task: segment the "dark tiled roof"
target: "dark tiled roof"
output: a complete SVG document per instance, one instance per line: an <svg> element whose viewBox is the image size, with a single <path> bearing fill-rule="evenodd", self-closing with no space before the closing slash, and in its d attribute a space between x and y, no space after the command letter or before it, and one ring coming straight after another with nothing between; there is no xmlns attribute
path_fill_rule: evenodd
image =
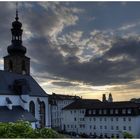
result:
<svg viewBox="0 0 140 140"><path fill-rule="evenodd" d="M140 106L140 104L137 104L133 102L128 101L116 102L102 102L98 100L85 100L81 99L83 100L79 100L72 103L64 108L65 109L106 109L117 108L115 109L120 108L136 108Z"/></svg>
<svg viewBox="0 0 140 140"><path fill-rule="evenodd" d="M106 109L117 108L115 109L120 108L133 108L138 107L138 104L128 101L123 101L119 102L105 102L97 103L96 105L89 107L92 109Z"/></svg>
<svg viewBox="0 0 140 140"><path fill-rule="evenodd" d="M17 81L20 83L22 83L28 85L27 89L26 87L25 89L24 87L23 94L29 94L31 96L49 96L46 93L39 85L32 77L33 76L28 75L24 75L11 72L8 72L0 70L0 95L16 95L16 94L12 89L13 84Z"/></svg>
<svg viewBox="0 0 140 140"><path fill-rule="evenodd" d="M89 108L96 104L101 103L101 101L97 99L81 99L77 100L74 102L63 108L64 110L71 109L84 109Z"/></svg>
<svg viewBox="0 0 140 140"><path fill-rule="evenodd" d="M19 120L30 121L28 122L33 122L37 121L33 115L29 112L26 110L25 110L20 106L13 106L12 110L8 109L8 107L6 106L0 106L0 122L15 122Z"/></svg>
<svg viewBox="0 0 140 140"><path fill-rule="evenodd" d="M54 94L50 95L49 96L50 101L51 99L60 100L67 100L80 99L80 97L75 95L75 96L70 95L58 94L52 93Z"/></svg>

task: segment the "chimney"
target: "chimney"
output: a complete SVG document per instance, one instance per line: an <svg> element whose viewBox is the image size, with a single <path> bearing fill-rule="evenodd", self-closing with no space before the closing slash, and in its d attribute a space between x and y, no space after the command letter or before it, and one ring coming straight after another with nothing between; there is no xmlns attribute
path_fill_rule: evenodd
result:
<svg viewBox="0 0 140 140"><path fill-rule="evenodd" d="M110 93L109 92L108 102L113 102L112 94Z"/></svg>
<svg viewBox="0 0 140 140"><path fill-rule="evenodd" d="M102 97L102 102L106 102L106 94L103 94Z"/></svg>

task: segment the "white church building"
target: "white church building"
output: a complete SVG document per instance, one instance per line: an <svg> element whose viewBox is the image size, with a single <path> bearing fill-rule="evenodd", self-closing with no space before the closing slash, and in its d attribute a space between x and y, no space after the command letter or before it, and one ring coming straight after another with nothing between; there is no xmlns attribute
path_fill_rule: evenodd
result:
<svg viewBox="0 0 140 140"><path fill-rule="evenodd" d="M48 127L50 126L48 105L48 96L47 94L39 85L33 78L30 74L30 58L25 55L26 53L26 49L22 44L22 34L23 30L21 29L22 25L19 21L18 15L18 11L16 11L16 16L15 20L12 24L12 30L11 28L12 37L11 44L7 49L8 55L4 57L4 70L0 72L0 122L14 122L18 120L23 120L31 122L33 128L41 127Z"/></svg>

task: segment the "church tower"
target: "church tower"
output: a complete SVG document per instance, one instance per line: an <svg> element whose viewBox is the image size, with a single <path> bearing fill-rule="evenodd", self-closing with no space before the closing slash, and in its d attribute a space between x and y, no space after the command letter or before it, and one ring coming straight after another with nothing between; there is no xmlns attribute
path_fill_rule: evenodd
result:
<svg viewBox="0 0 140 140"><path fill-rule="evenodd" d="M20 23L19 21L18 14L18 10L16 10L16 15L15 20L12 24L12 30L11 28L12 37L11 44L7 49L8 55L4 57L4 70L10 72L14 72L20 74L24 74L25 76L25 74L29 75L30 73L30 58L29 58L25 56L26 52L26 48L22 45L22 34L23 30L21 29L22 25L21 21Z"/></svg>

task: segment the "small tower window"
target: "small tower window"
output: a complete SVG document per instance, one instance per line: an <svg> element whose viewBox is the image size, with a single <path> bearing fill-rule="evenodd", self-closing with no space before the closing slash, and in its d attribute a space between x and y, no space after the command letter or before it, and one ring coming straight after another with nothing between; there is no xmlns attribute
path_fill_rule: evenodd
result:
<svg viewBox="0 0 140 140"><path fill-rule="evenodd" d="M9 71L12 72L13 70L13 64L11 60L9 62Z"/></svg>
<svg viewBox="0 0 140 140"><path fill-rule="evenodd" d="M26 72L25 61L23 59L22 64L22 74L26 74Z"/></svg>

